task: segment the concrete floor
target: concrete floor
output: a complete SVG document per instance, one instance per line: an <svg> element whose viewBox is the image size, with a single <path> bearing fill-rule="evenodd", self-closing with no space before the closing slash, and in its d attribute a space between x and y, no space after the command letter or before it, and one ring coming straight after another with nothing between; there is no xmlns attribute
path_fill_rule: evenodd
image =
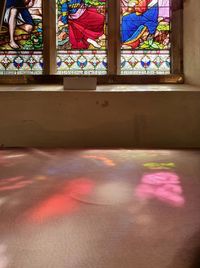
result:
<svg viewBox="0 0 200 268"><path fill-rule="evenodd" d="M200 238L200 151L142 150L47 150L28 149L30 150L0 150L0 268L190 268L199 268Z"/></svg>

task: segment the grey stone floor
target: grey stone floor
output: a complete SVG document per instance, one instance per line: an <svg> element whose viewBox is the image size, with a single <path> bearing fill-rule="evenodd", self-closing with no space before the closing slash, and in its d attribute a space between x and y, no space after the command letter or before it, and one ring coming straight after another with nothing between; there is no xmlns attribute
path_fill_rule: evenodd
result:
<svg viewBox="0 0 200 268"><path fill-rule="evenodd" d="M66 150L62 149L54 150L24 149L26 150L0 150L0 268L190 268L199 268L200 238L200 151L146 150Z"/></svg>

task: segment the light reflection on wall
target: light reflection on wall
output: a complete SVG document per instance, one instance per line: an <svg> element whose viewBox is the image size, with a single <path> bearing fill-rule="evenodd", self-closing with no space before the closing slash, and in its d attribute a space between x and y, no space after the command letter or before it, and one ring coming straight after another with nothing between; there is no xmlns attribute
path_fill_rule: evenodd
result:
<svg viewBox="0 0 200 268"><path fill-rule="evenodd" d="M161 201L176 207L182 207L185 203L185 198L184 198L179 176L175 173L171 172L159 172L155 173L149 173L144 175L141 180L141 183L136 187L135 192L136 196L141 199L145 200L154 198Z"/></svg>

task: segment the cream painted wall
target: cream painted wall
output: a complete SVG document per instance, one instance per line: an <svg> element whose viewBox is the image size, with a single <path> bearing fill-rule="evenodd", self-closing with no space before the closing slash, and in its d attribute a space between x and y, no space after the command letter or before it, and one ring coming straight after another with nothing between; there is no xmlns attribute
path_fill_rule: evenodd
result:
<svg viewBox="0 0 200 268"><path fill-rule="evenodd" d="M150 92L35 92L0 92L0 147L14 147L18 146L27 147L104 147L172 148L200 148L200 91L171 91Z"/></svg>
<svg viewBox="0 0 200 268"><path fill-rule="evenodd" d="M200 1L198 0L185 0L184 3L184 66L185 82L194 85L199 85L200 87Z"/></svg>

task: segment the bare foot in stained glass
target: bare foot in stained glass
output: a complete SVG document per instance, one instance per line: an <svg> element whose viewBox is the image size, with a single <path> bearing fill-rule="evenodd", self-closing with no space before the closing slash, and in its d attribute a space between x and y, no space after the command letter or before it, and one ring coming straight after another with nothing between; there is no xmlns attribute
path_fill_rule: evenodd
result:
<svg viewBox="0 0 200 268"><path fill-rule="evenodd" d="M89 38L88 37L87 42L91 44L96 48L101 48L101 47L96 41Z"/></svg>
<svg viewBox="0 0 200 268"><path fill-rule="evenodd" d="M13 41L10 41L10 43L9 44L11 48L16 49L20 47Z"/></svg>
<svg viewBox="0 0 200 268"><path fill-rule="evenodd" d="M99 40L103 40L107 38L106 37L104 33L103 35L99 37Z"/></svg>

